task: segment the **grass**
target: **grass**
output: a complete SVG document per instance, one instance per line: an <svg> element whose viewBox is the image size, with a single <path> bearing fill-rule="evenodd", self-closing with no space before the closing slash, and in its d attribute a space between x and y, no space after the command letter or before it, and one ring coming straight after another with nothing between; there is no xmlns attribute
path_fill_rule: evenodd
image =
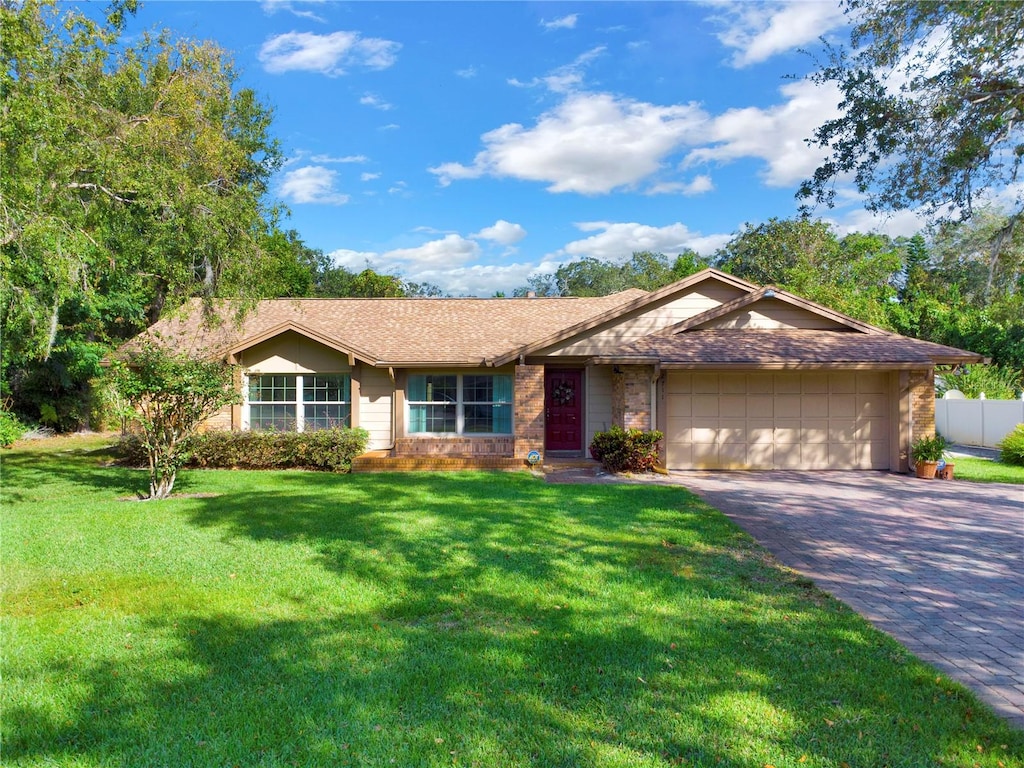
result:
<svg viewBox="0 0 1024 768"><path fill-rule="evenodd" d="M1024 485L1024 467L1016 466L985 458L959 456L951 460L954 465L954 479L966 480L975 482L1019 484Z"/></svg>
<svg viewBox="0 0 1024 768"><path fill-rule="evenodd" d="M143 503L124 500L146 487L144 473L105 466L106 455L93 444L25 445L2 454L3 612L2 758L4 766L732 766L742 768L978 766L1020 768L1024 763L1024 733L1012 729L968 693L804 580L779 567L726 518L683 489L640 485L548 485L525 474L334 475L299 472L187 471L179 480L180 499Z"/></svg>

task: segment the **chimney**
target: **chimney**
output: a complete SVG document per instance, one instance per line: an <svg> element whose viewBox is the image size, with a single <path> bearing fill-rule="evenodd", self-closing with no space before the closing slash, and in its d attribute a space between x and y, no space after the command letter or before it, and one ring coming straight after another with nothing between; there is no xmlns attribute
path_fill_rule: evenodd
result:
<svg viewBox="0 0 1024 768"><path fill-rule="evenodd" d="M538 297L537 296L536 291L532 290L526 292L526 298L530 298L530 299Z"/></svg>

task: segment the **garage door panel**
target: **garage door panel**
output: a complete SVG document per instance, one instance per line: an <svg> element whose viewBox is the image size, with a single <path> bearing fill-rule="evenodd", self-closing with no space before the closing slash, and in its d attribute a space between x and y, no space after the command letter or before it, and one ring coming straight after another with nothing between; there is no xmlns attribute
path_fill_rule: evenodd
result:
<svg viewBox="0 0 1024 768"><path fill-rule="evenodd" d="M736 374L722 374L719 378L720 392L724 395L735 394L745 396L748 391L748 387L747 374L741 373Z"/></svg>
<svg viewBox="0 0 1024 768"><path fill-rule="evenodd" d="M739 443L744 444L748 441L747 432L747 421L744 419L721 419L719 423L719 442L723 444L732 443Z"/></svg>
<svg viewBox="0 0 1024 768"><path fill-rule="evenodd" d="M776 444L774 452L774 456L773 467L779 469L800 469L803 465L801 451L799 444L785 445Z"/></svg>
<svg viewBox="0 0 1024 768"><path fill-rule="evenodd" d="M829 462L829 447L827 442L820 444L804 444L800 446L801 452L801 462L803 467L807 469L829 469L831 466Z"/></svg>
<svg viewBox="0 0 1024 768"><path fill-rule="evenodd" d="M853 419L843 420L834 419L829 421L828 436L829 443L844 442L853 444L857 438L857 421Z"/></svg>
<svg viewBox="0 0 1024 768"><path fill-rule="evenodd" d="M801 440L801 428L799 420L779 420L774 431L775 437L776 444L799 444Z"/></svg>
<svg viewBox="0 0 1024 768"><path fill-rule="evenodd" d="M846 441L838 442L830 441L828 457L831 465L834 466L839 465L859 468L860 462L860 456L858 451L858 447L855 443Z"/></svg>
<svg viewBox="0 0 1024 768"><path fill-rule="evenodd" d="M719 395L699 394L692 397L692 402L693 412L695 416L704 417L719 417Z"/></svg>
<svg viewBox="0 0 1024 768"><path fill-rule="evenodd" d="M888 400L883 393L866 394L857 395L857 411L858 415L867 418L877 417L882 418L886 418L888 414Z"/></svg>
<svg viewBox="0 0 1024 768"><path fill-rule="evenodd" d="M667 451L670 468L828 469L833 468L885 469L889 462L889 374L872 372L670 373L666 383Z"/></svg>
<svg viewBox="0 0 1024 768"><path fill-rule="evenodd" d="M678 418L671 416L667 420L667 429L665 437L668 443L673 443L684 442L688 443L692 441L692 420L688 418Z"/></svg>
<svg viewBox="0 0 1024 768"><path fill-rule="evenodd" d="M719 447L719 458L723 468L745 468L748 466L746 445L743 443L736 444L724 444Z"/></svg>
<svg viewBox="0 0 1024 768"><path fill-rule="evenodd" d="M827 395L821 394L810 394L803 397L801 403L801 416L807 418L827 418L829 415L829 399Z"/></svg>
<svg viewBox="0 0 1024 768"><path fill-rule="evenodd" d="M857 390L857 382L855 377L838 373L834 373L829 375L829 391L833 394L856 394Z"/></svg>
<svg viewBox="0 0 1024 768"><path fill-rule="evenodd" d="M857 375L856 380L858 393L867 393L883 394L887 392L888 388L888 379L887 374L881 373L873 373L862 372Z"/></svg>
<svg viewBox="0 0 1024 768"><path fill-rule="evenodd" d="M747 419L747 426L748 442L752 444L761 445L772 445L775 441L775 423L773 419Z"/></svg>
<svg viewBox="0 0 1024 768"><path fill-rule="evenodd" d="M776 396L774 404L774 415L778 418L799 418L801 414L801 397L797 395L784 394Z"/></svg>
<svg viewBox="0 0 1024 768"><path fill-rule="evenodd" d="M829 423L828 419L818 419L816 420L806 419L801 421L800 440L801 444L827 444Z"/></svg>
<svg viewBox="0 0 1024 768"><path fill-rule="evenodd" d="M857 419L854 439L859 442L887 441L888 435L888 425L887 420L880 418Z"/></svg>
<svg viewBox="0 0 1024 768"><path fill-rule="evenodd" d="M695 443L691 446L693 466L700 468L719 468L719 456L717 443L708 444L702 443Z"/></svg>
<svg viewBox="0 0 1024 768"><path fill-rule="evenodd" d="M805 394L827 394L829 391L829 375L824 373L808 373L801 376L802 392Z"/></svg>
<svg viewBox="0 0 1024 768"><path fill-rule="evenodd" d="M857 400L856 395L840 394L832 394L829 399L829 418L852 418L856 416L857 412Z"/></svg>
<svg viewBox="0 0 1024 768"><path fill-rule="evenodd" d="M751 444L747 446L747 454L748 468L753 469L771 469L775 468L775 446L769 442L762 444Z"/></svg>
<svg viewBox="0 0 1024 768"><path fill-rule="evenodd" d="M718 395L720 391L719 382L718 374L697 373L692 375L692 390L694 393L711 394Z"/></svg>
<svg viewBox="0 0 1024 768"><path fill-rule="evenodd" d="M731 418L739 418L747 416L747 398L743 395L722 395L719 399L719 412L721 416Z"/></svg>

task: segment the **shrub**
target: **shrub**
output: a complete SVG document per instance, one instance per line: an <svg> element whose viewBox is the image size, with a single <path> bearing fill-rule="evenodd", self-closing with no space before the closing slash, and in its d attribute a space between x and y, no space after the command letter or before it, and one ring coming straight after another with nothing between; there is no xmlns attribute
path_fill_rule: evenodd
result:
<svg viewBox="0 0 1024 768"><path fill-rule="evenodd" d="M184 441L181 447L186 467L199 468L281 469L297 468L345 472L350 471L352 458L365 452L370 435L362 428L334 428L303 433L287 432L235 432L217 431L192 435ZM121 439L118 450L123 463L135 466L146 465L146 452L138 437L129 435Z"/></svg>
<svg viewBox="0 0 1024 768"><path fill-rule="evenodd" d="M997 445L1000 449L1000 459L1002 463L1018 466L1024 466L1024 423L1020 423Z"/></svg>
<svg viewBox="0 0 1024 768"><path fill-rule="evenodd" d="M936 462L942 460L944 453L948 446L948 442L943 436L936 432L934 435L928 435L920 437L913 441L911 448L911 456L914 462Z"/></svg>
<svg viewBox="0 0 1024 768"><path fill-rule="evenodd" d="M646 431L638 429L625 430L614 425L609 431L596 433L590 447L592 457L602 462L605 469L611 472L644 472L652 470L656 465L658 456L657 445L664 435L658 430Z"/></svg>
<svg viewBox="0 0 1024 768"><path fill-rule="evenodd" d="M27 427L19 421L17 417L9 411L4 408L0 408L0 447L9 447L27 431Z"/></svg>
<svg viewBox="0 0 1024 768"><path fill-rule="evenodd" d="M947 391L953 389L960 390L968 399L978 399L983 392L988 399L1016 399L1021 388L1021 371L1013 368L994 365L974 365L960 368L955 371L943 374L937 378L937 395L942 396Z"/></svg>

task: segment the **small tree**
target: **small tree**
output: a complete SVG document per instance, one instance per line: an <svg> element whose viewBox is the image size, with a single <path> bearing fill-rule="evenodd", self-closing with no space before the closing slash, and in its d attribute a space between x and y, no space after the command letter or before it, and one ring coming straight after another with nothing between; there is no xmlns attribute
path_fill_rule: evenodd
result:
<svg viewBox="0 0 1024 768"><path fill-rule="evenodd" d="M142 443L148 458L150 478L149 499L163 499L169 497L175 483L177 471L188 457L181 449L183 440L196 432L201 424L224 406L238 402L239 396L233 386L233 368L223 362L192 359L148 343L126 360L116 362L112 367L113 384L123 400L123 416L140 427Z"/></svg>

